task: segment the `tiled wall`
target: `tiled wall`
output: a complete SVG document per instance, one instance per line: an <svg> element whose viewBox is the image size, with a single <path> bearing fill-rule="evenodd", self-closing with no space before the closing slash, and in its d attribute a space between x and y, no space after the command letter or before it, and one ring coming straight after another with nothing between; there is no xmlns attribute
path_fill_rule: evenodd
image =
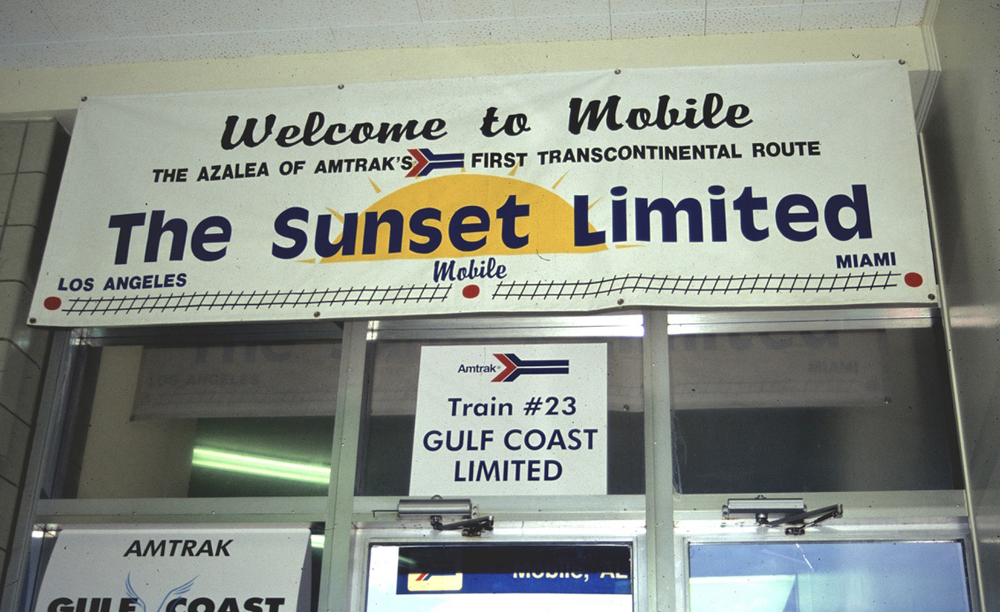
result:
<svg viewBox="0 0 1000 612"><path fill-rule="evenodd" d="M42 374L49 342L49 332L26 326L28 305L35 282L68 141L66 134L55 121L31 121L27 122L0 122L0 267L0 569L0 576L6 576L7 558L24 480L25 467L34 429Z"/></svg>

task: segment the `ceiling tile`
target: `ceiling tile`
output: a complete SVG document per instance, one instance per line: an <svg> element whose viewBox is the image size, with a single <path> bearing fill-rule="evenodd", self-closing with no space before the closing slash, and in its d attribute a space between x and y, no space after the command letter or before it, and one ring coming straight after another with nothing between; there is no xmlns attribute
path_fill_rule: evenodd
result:
<svg viewBox="0 0 1000 612"><path fill-rule="evenodd" d="M755 7L784 6L793 5L801 6L804 0L707 0L707 9L710 11L714 9L735 9Z"/></svg>
<svg viewBox="0 0 1000 612"><path fill-rule="evenodd" d="M721 9L708 9L707 14L706 34L716 34L755 33L773 31L795 31L799 29L803 7L800 3L775 6L756 6Z"/></svg>
<svg viewBox="0 0 1000 612"><path fill-rule="evenodd" d="M426 22L444 22L466 20L486 20L511 18L515 17L513 0L418 0L421 17Z"/></svg>
<svg viewBox="0 0 1000 612"><path fill-rule="evenodd" d="M232 58L321 52L335 50L335 39L330 29L326 27L292 30L201 34L156 37L155 41L166 61L179 61L197 59L206 57L219 58Z"/></svg>
<svg viewBox="0 0 1000 612"><path fill-rule="evenodd" d="M909 26L918 25L922 22L924 14L926 10L926 0L901 0L899 11L897 17L896 26Z"/></svg>
<svg viewBox="0 0 1000 612"><path fill-rule="evenodd" d="M898 14L899 4L897 0L881 2L856 2L806 3L803 8L802 19L802 29L837 29L893 27Z"/></svg>
<svg viewBox="0 0 1000 612"><path fill-rule="evenodd" d="M530 0L514 0L514 7L515 13L519 20L525 17L560 16L569 16L573 17L601 15L609 16L609 0L552 0L548 1ZM559 27L559 23L552 23L552 27Z"/></svg>
<svg viewBox="0 0 1000 612"><path fill-rule="evenodd" d="M349 50L407 48L422 47L426 46L426 41L423 24L391 24L334 28L334 35L337 40L337 50Z"/></svg>
<svg viewBox="0 0 1000 612"><path fill-rule="evenodd" d="M145 36L147 32L135 4L124 3L119 0L40 0L43 9L64 40L78 40L102 38L124 38Z"/></svg>
<svg viewBox="0 0 1000 612"><path fill-rule="evenodd" d="M421 17L417 0L323 0L323 7L330 25L335 28L357 26L371 26L381 24L420 23Z"/></svg>
<svg viewBox="0 0 1000 612"><path fill-rule="evenodd" d="M35 0L1 0L0 5L0 44L7 45L47 42L60 40L58 31L47 17L41 5Z"/></svg>
<svg viewBox="0 0 1000 612"><path fill-rule="evenodd" d="M706 0L610 0L610 9L613 14L620 13L654 13L687 10L696 10L700 9L704 10L706 4Z"/></svg>
<svg viewBox="0 0 1000 612"><path fill-rule="evenodd" d="M517 21L513 19L495 19L493 20L474 20L447 22L425 23L425 32L428 46L434 47L443 46L462 46L484 44L498 44L518 42Z"/></svg>
<svg viewBox="0 0 1000 612"><path fill-rule="evenodd" d="M522 17L518 19L519 41L524 42L544 42L586 40L607 40L611 38L611 31L609 14L599 15L564 16L556 20L549 17Z"/></svg>
<svg viewBox="0 0 1000 612"><path fill-rule="evenodd" d="M160 61L164 59L160 53L158 46L145 37L131 39L113 39L20 45L9 47L0 47L0 68L25 68L92 65Z"/></svg>
<svg viewBox="0 0 1000 612"><path fill-rule="evenodd" d="M119 61L152 61L164 58L186 59L325 51L335 49L393 48L533 41L587 40L715 33L847 28L867 28L918 25L922 20L928 0L349 0L288 0L266 3L255 0L217 0L197 2L189 0L0 0L0 67L74 65Z"/></svg>
<svg viewBox="0 0 1000 612"><path fill-rule="evenodd" d="M317 24L327 24L320 0L284 0L280 2L261 2L257 0L221 0L213 2L186 2L182 0L144 0L139 11L150 34L155 35L184 35L223 32L246 32L258 30L289 30L315 28Z"/></svg>
<svg viewBox="0 0 1000 612"><path fill-rule="evenodd" d="M697 35L704 34L705 22L705 13L704 9L683 11L670 11L639 13L620 13L612 14L612 39L640 38L666 36Z"/></svg>

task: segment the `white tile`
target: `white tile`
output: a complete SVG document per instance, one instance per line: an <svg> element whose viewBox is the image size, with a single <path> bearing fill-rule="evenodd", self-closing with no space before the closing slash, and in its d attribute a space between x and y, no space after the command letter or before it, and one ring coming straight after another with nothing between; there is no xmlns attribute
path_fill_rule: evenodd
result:
<svg viewBox="0 0 1000 612"><path fill-rule="evenodd" d="M41 368L30 360L24 353L8 341L0 341L0 405L14 413L23 421L31 425L35 422L37 399L41 384Z"/></svg>
<svg viewBox="0 0 1000 612"><path fill-rule="evenodd" d="M705 13L703 9L698 10L619 14L612 15L612 39L619 39L673 36L700 35L704 33L705 23Z"/></svg>
<svg viewBox="0 0 1000 612"><path fill-rule="evenodd" d="M17 175L13 174L0 174L0 225L5 224L14 187Z"/></svg>
<svg viewBox="0 0 1000 612"><path fill-rule="evenodd" d="M515 17L513 0L418 0L421 17L424 22L447 22L467 20L482 21L505 19L510 19Z"/></svg>
<svg viewBox="0 0 1000 612"><path fill-rule="evenodd" d="M519 38L521 42L543 42L589 40L609 40L611 36L611 27L609 14L599 15L566 16L555 19L550 17L530 17L518 19Z"/></svg>
<svg viewBox="0 0 1000 612"><path fill-rule="evenodd" d="M891 27L895 24L898 11L898 2L894 1L886 2L840 2L824 4L806 4L803 8L801 27L803 30L816 29L884 28Z"/></svg>
<svg viewBox="0 0 1000 612"><path fill-rule="evenodd" d="M7 226L4 230L2 240L0 244L0 281L17 281L22 283L27 287L33 290L37 277L38 266L44 241L38 238L37 230L29 226Z"/></svg>
<svg viewBox="0 0 1000 612"><path fill-rule="evenodd" d="M21 485L21 477L28 445L28 440L32 430L6 409L0 407L0 477L17 485Z"/></svg>
<svg viewBox="0 0 1000 612"><path fill-rule="evenodd" d="M137 4L133 2L122 2L118 0L38 0L63 41L103 38L124 38L146 35L146 30L136 9Z"/></svg>
<svg viewBox="0 0 1000 612"><path fill-rule="evenodd" d="M42 364L48 349L48 332L38 328L28 327L27 322L30 303L30 291L19 282L0 282L0 340L8 340L24 353L37 365Z"/></svg>
<svg viewBox="0 0 1000 612"><path fill-rule="evenodd" d="M45 203L43 199L48 176L41 173L19 173L16 178L5 223L38 227Z"/></svg>
<svg viewBox="0 0 1000 612"><path fill-rule="evenodd" d="M794 5L801 6L804 0L707 0L707 8L709 12L715 9L737 9L776 6L783 6Z"/></svg>
<svg viewBox="0 0 1000 612"><path fill-rule="evenodd" d="M649 13L668 12L673 11L704 10L706 4L706 0L610 0L610 9L612 14L623 13Z"/></svg>
<svg viewBox="0 0 1000 612"><path fill-rule="evenodd" d="M452 46L464 46L484 44L500 44L518 42L518 37L516 19L496 19L494 20L477 20L433 23L425 23L425 30L427 45L431 47Z"/></svg>
<svg viewBox="0 0 1000 612"><path fill-rule="evenodd" d="M49 172L53 148L57 139L65 136L55 119L45 121L34 121L28 122L22 153L19 165L19 172Z"/></svg>
<svg viewBox="0 0 1000 612"><path fill-rule="evenodd" d="M18 497L17 492L17 488L12 484L3 479L0 479L0 542L5 543L9 541L12 528L15 523Z"/></svg>
<svg viewBox="0 0 1000 612"><path fill-rule="evenodd" d="M325 52L332 51L336 48L335 39L330 29L325 27L283 31L265 31L200 34L155 37L153 41L157 46L162 57L167 61L177 61L207 58L233 58Z"/></svg>
<svg viewBox="0 0 1000 612"><path fill-rule="evenodd" d="M514 0L514 10L519 21L527 17L561 16L568 17L576 17L601 15L608 17L610 13L609 0L551 0L547 1L531 0ZM558 23L553 22L552 27L558 27Z"/></svg>
<svg viewBox="0 0 1000 612"><path fill-rule="evenodd" d="M926 9L927 0L901 0L899 10L897 17L896 26L908 26L921 25Z"/></svg>
<svg viewBox="0 0 1000 612"><path fill-rule="evenodd" d="M17 171L23 145L24 137L26 133L26 122L0 122L0 174L4 174L13 173Z"/></svg>
<svg viewBox="0 0 1000 612"><path fill-rule="evenodd" d="M336 40L337 50L385 49L422 47L426 46L426 41L423 24L392 24L336 28L334 30L334 36Z"/></svg>
<svg viewBox="0 0 1000 612"><path fill-rule="evenodd" d="M706 34L716 34L755 33L773 31L797 31L800 27L801 17L803 9L802 5L783 5L779 6L762 6L727 9L710 9L707 13Z"/></svg>
<svg viewBox="0 0 1000 612"><path fill-rule="evenodd" d="M59 34L57 30L48 18L40 3L36 0L2 0L0 4L0 41L5 45L11 45L34 42L46 42L59 40Z"/></svg>
<svg viewBox="0 0 1000 612"><path fill-rule="evenodd" d="M147 0L138 8L149 35L183 35L230 32L247 32L259 30L291 30L303 28L315 28L319 24L326 25L325 17L320 0L288 0L265 2L258 0L219 0L211 2L196 2L180 0Z"/></svg>
<svg viewBox="0 0 1000 612"><path fill-rule="evenodd" d="M323 0L323 8L330 26L334 29L353 26L360 27L384 24L421 23L421 16L417 0Z"/></svg>

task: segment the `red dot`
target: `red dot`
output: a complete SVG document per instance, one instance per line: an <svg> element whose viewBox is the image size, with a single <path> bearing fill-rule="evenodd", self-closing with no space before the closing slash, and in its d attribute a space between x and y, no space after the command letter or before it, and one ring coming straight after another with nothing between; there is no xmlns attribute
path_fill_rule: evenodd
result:
<svg viewBox="0 0 1000 612"><path fill-rule="evenodd" d="M469 285L463 288L462 293L463 297L470 299L478 297L480 293L480 288L476 285Z"/></svg>
<svg viewBox="0 0 1000 612"><path fill-rule="evenodd" d="M913 287L918 287L922 285L923 279L921 275L912 271L911 273L907 273L904 277L904 281L908 286Z"/></svg>
<svg viewBox="0 0 1000 612"><path fill-rule="evenodd" d="M52 296L45 299L43 303L44 307L48 310L58 310L61 306L62 303L59 297Z"/></svg>

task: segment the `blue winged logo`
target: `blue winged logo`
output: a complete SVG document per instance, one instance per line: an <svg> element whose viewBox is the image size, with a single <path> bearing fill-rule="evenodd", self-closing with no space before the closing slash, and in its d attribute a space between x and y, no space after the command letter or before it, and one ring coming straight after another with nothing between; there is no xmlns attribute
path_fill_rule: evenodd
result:
<svg viewBox="0 0 1000 612"><path fill-rule="evenodd" d="M185 594L190 591L194 584L197 576L183 584L170 590L160 603L155 611L148 610L145 602L137 593L131 583L130 576L130 572L127 576L125 585L127 593L131 600L139 606L141 612L170 612L173 604Z"/></svg>

